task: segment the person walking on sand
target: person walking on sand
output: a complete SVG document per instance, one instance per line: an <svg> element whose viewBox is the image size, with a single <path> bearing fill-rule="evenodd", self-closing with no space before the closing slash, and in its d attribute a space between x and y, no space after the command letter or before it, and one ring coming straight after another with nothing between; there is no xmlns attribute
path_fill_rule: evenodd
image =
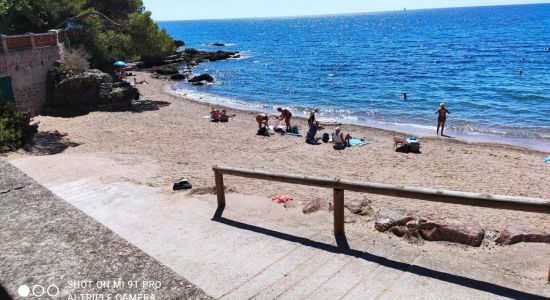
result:
<svg viewBox="0 0 550 300"><path fill-rule="evenodd" d="M268 116L264 113L261 113L256 116L256 120L258 124L259 128L259 130L263 127L268 127L268 120L269 120Z"/></svg>
<svg viewBox="0 0 550 300"><path fill-rule="evenodd" d="M288 108L282 108L280 107L276 109L282 114L277 118L282 121L283 120L285 121L286 129L287 133L289 131L291 126L290 121L292 117L292 114Z"/></svg>
<svg viewBox="0 0 550 300"><path fill-rule="evenodd" d="M440 106L440 108L434 113L437 114L438 114L438 118L437 129L436 133L438 136L439 132L440 127L441 129L441 136L445 136L443 132L444 132L444 128L446 120L446 113L450 114L452 113L445 108L445 103L441 103Z"/></svg>

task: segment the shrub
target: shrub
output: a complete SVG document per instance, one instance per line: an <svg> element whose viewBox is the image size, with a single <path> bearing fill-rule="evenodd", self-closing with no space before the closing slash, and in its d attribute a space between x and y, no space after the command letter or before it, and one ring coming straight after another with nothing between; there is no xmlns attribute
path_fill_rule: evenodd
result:
<svg viewBox="0 0 550 300"><path fill-rule="evenodd" d="M21 147L26 143L30 141L37 132L37 127L29 125L29 119L28 115L20 111L16 108L15 104L4 101L0 98L0 153L14 150Z"/></svg>

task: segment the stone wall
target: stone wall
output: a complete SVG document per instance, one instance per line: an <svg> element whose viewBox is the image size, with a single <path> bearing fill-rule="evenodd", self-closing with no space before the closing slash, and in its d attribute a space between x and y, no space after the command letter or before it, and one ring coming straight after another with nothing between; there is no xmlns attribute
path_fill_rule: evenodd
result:
<svg viewBox="0 0 550 300"><path fill-rule="evenodd" d="M30 111L33 116L40 113L46 101L46 88L47 72L50 66L56 61L61 59L61 54L64 49L64 44L68 43L67 35L67 31L51 31L46 34L31 34L15 36L1 36L2 50L0 53L0 77L10 76L12 80L12 87L16 104L19 109L26 111Z"/></svg>

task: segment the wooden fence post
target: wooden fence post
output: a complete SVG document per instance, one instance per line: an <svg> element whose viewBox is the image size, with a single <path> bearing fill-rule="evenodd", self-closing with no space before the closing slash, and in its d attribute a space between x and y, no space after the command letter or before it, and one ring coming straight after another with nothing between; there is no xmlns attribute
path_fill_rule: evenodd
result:
<svg viewBox="0 0 550 300"><path fill-rule="evenodd" d="M345 234L344 219L344 190L338 189L334 188L336 189L333 189L334 195L334 235L341 235Z"/></svg>
<svg viewBox="0 0 550 300"><path fill-rule="evenodd" d="M217 171L215 171L215 178L216 190L218 205L218 207L225 207L226 203L225 202L224 185L223 180L223 174Z"/></svg>

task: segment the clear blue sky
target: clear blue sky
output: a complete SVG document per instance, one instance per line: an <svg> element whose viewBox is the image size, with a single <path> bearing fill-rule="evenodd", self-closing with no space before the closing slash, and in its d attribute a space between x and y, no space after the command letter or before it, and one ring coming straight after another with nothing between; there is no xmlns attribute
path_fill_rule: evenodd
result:
<svg viewBox="0 0 550 300"><path fill-rule="evenodd" d="M409 9L438 8L447 7L479 6L538 3L546 3L550 1L522 0L416 0L205 0L201 1L177 0L143 0L146 9L152 12L154 20L180 20L203 19L238 18L312 15L352 13L397 10L401 10L405 7Z"/></svg>

